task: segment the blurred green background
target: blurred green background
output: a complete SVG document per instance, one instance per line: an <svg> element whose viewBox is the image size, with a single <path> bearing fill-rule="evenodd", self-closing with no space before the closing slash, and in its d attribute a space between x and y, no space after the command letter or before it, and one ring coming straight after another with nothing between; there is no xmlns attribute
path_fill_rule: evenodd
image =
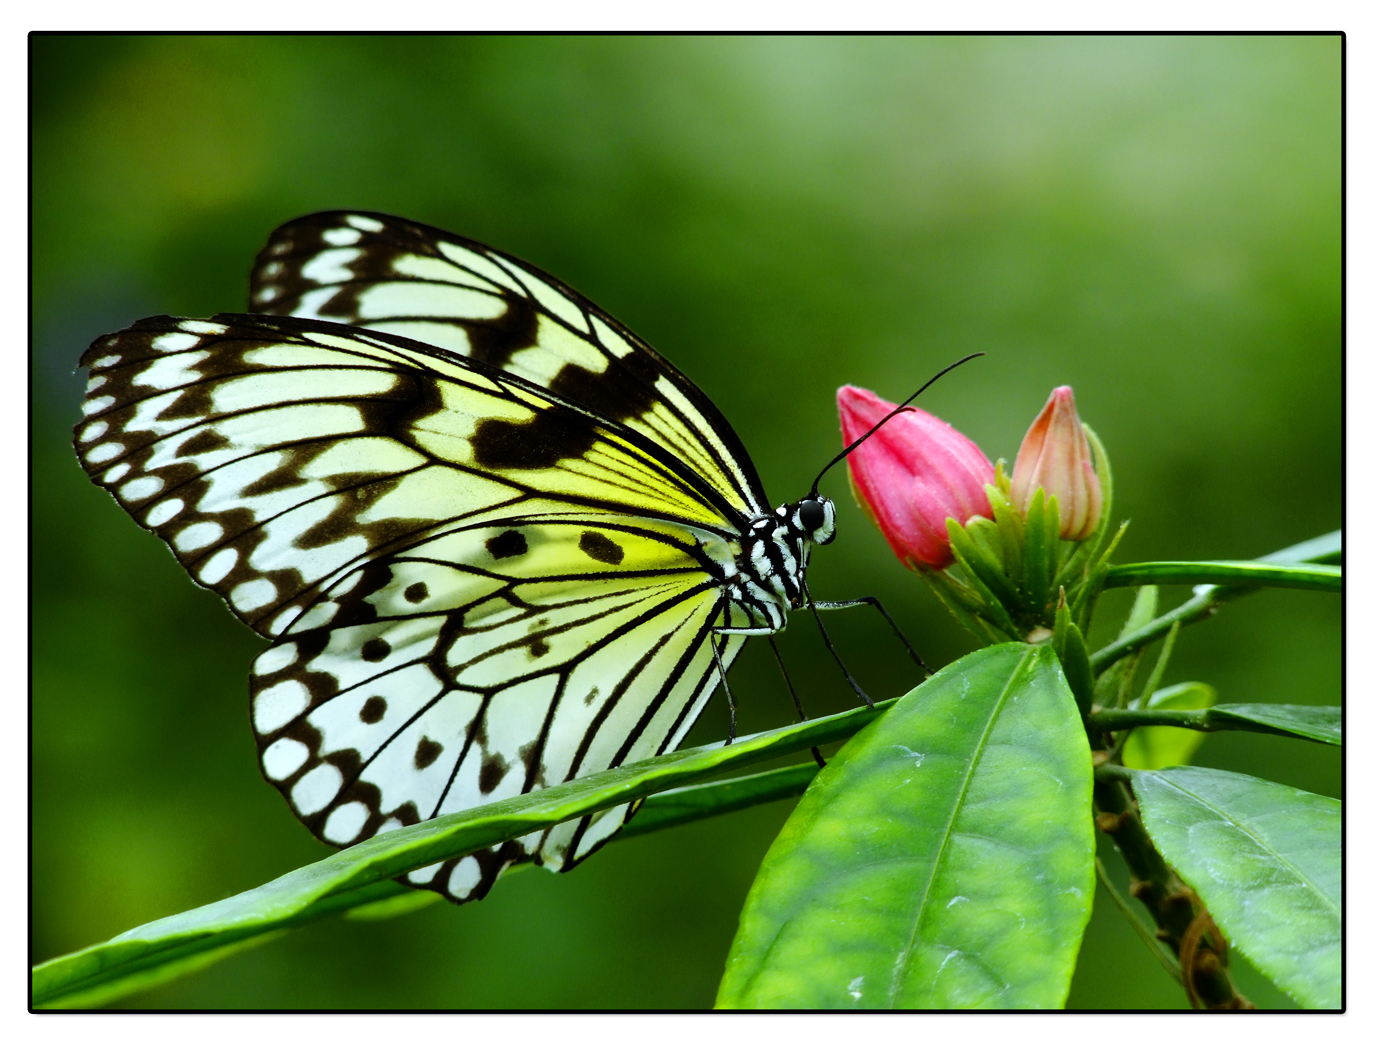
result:
<svg viewBox="0 0 1374 1047"><path fill-rule="evenodd" d="M309 211L347 207L393 212L483 240L548 268L630 325L696 380L736 425L776 501L798 496L838 445L834 388L849 381L898 400L961 353L988 352L923 396L923 405L1009 460L1052 386L1068 382L1114 458L1120 514L1133 522L1117 559L1252 557L1341 526L1341 39L1334 37L690 38L36 37L33 41L33 959L90 945L139 923L247 889L325 854L259 776L247 714L246 671L260 642L81 474L69 444L82 384L75 361L92 338L154 313L196 316L245 308L247 268L273 226ZM747 887L791 803L615 844L566 877L524 871L469 907L438 905L386 922L335 921L303 930L127 1002L152 1007L680 1008L709 1007ZM1206 679L1229 701L1340 702L1340 601L1320 594L1265 592L1185 632L1166 682ZM828 488L841 501L840 540L816 558L811 586L826 598L878 593L935 666L972 647L861 516L836 474ZM1086 1007L1178 1007L1185 1001L1101 893L1069 1004ZM1196 760L1339 796L1340 751L1258 735L1209 735ZM912 668L880 624L859 612L831 619L837 642L872 693L886 698L914 685ZM780 642L813 714L853 704L810 624L800 617ZM747 650L732 677L744 732L786 724L793 714L765 647ZM1286 1000L1242 962L1241 987L1263 1005ZM1120 623L1128 596L1108 594L1097 640ZM712 707L691 742L723 736L724 710Z"/></svg>

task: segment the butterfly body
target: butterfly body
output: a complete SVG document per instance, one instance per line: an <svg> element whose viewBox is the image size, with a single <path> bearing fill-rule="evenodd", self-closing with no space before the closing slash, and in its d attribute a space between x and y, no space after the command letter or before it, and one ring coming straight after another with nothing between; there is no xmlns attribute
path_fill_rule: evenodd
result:
<svg viewBox="0 0 1374 1047"><path fill-rule="evenodd" d="M700 390L641 340L551 276L477 243L388 216L335 211L298 220L274 233L254 272L250 301L261 312L190 321L158 316L96 341L81 360L92 373L75 445L85 468L141 524L161 536L197 582L220 593L238 617L273 643L256 659L249 684L262 770L313 833L335 846L663 752L679 745L748 635L773 634L802 605L809 550L834 538L834 506L818 494L772 509L734 431ZM616 831L631 811L622 807L408 875L408 881L459 901L482 896L509 863L532 859L559 870L577 864Z"/></svg>

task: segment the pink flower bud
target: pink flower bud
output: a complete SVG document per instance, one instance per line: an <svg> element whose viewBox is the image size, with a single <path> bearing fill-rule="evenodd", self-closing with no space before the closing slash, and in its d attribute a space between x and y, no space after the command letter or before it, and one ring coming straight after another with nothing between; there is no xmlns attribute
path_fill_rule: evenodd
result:
<svg viewBox="0 0 1374 1047"><path fill-rule="evenodd" d="M1051 496L1057 499L1060 525L1059 536L1068 540L1081 541L1093 533L1101 517L1102 501L1101 487L1093 467L1092 451L1076 410L1072 387L1064 386L1055 389L1023 440L1014 464L1010 497L1011 503L1024 513L1030 505L1037 489L1044 488L1047 500Z"/></svg>
<svg viewBox="0 0 1374 1047"><path fill-rule="evenodd" d="M852 485L861 504L872 517L900 560L909 566L942 569L954 563L946 523L951 516L962 525L975 516L993 517L984 485L994 481L994 468L976 444L944 421L920 409L908 408L885 424L847 457ZM867 390L847 385L838 390L837 397L843 439L846 445L861 437L897 406Z"/></svg>

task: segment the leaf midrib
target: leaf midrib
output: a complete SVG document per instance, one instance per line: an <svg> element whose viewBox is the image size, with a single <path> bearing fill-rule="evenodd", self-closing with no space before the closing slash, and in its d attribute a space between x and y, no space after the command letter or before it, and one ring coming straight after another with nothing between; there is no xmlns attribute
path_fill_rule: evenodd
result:
<svg viewBox="0 0 1374 1047"><path fill-rule="evenodd" d="M959 791L941 835L941 842L920 897L920 903L913 919L908 941L899 958L888 1000L889 1007L894 1006L904 980L929 903L934 881L942 866L949 843L953 835L953 826L962 807L973 776L980 762L990 735L1008 695L1020 677L1028 661L1034 657L1036 652L1028 651L1022 656L990 710L982 733L969 761Z"/></svg>

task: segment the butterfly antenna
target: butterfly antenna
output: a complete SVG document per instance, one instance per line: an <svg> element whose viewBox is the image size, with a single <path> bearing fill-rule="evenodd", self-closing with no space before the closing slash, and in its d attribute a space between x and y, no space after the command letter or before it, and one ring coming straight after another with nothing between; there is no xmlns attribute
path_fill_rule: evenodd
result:
<svg viewBox="0 0 1374 1047"><path fill-rule="evenodd" d="M788 673L773 635L769 633L768 641L792 698L800 719L803 723L808 720L803 708L799 697ZM824 768L826 764L817 747L812 746L811 751L813 757L820 768Z"/></svg>
<svg viewBox="0 0 1374 1047"><path fill-rule="evenodd" d="M810 489L810 498L816 498L818 491L818 485L826 472L841 461L886 423L907 408L909 404L941 377L970 360L987 354L978 352L966 356L938 372L915 392L862 435L846 447L821 470Z"/></svg>

